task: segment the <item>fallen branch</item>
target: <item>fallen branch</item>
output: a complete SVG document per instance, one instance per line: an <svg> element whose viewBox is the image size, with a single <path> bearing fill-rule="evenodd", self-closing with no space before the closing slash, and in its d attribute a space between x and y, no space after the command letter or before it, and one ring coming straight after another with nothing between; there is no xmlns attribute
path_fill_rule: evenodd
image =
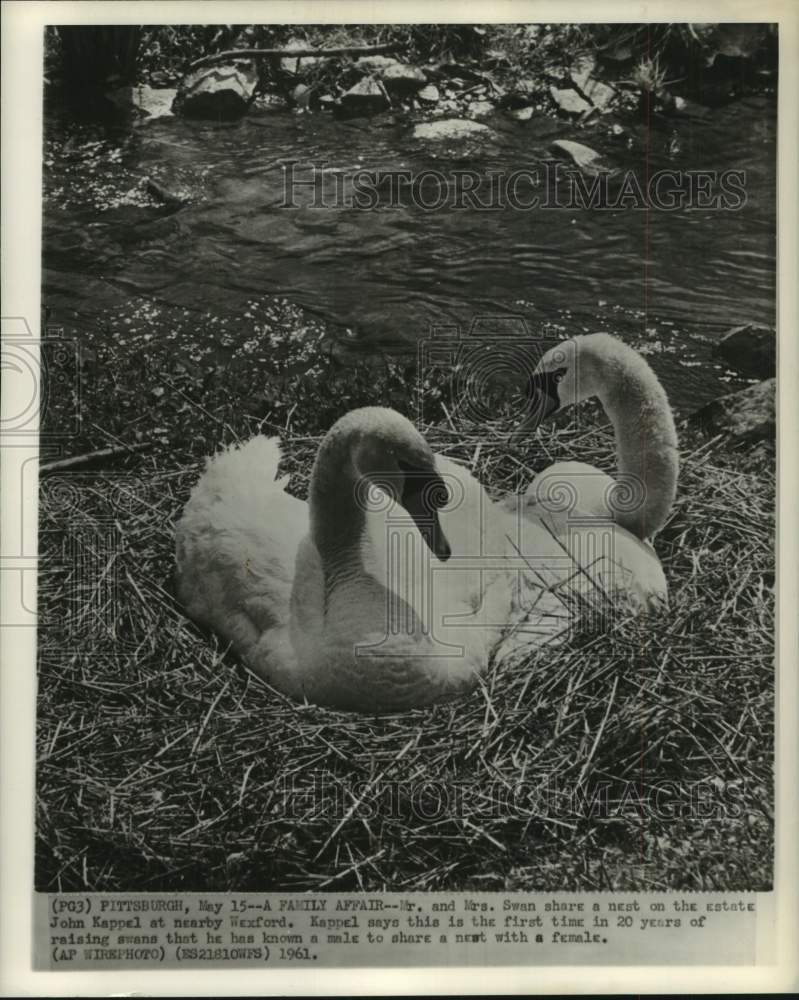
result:
<svg viewBox="0 0 799 1000"><path fill-rule="evenodd" d="M404 43L389 43L373 46L348 46L322 49L314 48L300 49L278 48L229 50L201 57L190 64L189 69L191 70L207 64L228 59L278 57L298 58L307 57L332 57L346 55L360 56L365 55L382 54L398 51L406 47Z"/></svg>
<svg viewBox="0 0 799 1000"><path fill-rule="evenodd" d="M39 470L40 474L91 464L97 460L114 456L143 450L151 445L150 441L127 445L112 446L87 453L46 463L40 465Z"/></svg>

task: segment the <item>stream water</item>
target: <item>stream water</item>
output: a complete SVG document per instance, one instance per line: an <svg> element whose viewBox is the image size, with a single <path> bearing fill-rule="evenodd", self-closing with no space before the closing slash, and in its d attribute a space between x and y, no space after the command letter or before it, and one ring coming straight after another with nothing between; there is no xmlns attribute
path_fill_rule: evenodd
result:
<svg viewBox="0 0 799 1000"><path fill-rule="evenodd" d="M89 328L130 298L188 312L196 326L210 313L240 315L254 296L281 296L324 321L346 353L407 350L435 326L467 328L476 317L522 317L533 334L549 323L564 335L598 329L615 332L650 354L676 405L693 407L729 388L733 376L713 363L711 346L730 326L775 322L776 111L773 98L754 97L712 110L664 120L624 122L624 134L614 135L606 123L584 129L541 117L522 124L499 114L484 120L494 131L493 139L457 146L413 139L411 124L401 118L337 121L326 115L261 109L234 124L201 123L168 118L145 122L82 122L51 108L45 123L44 303L51 321ZM415 198L436 202L434 170L448 179L465 169L486 180L542 166L554 139L574 139L592 146L616 172L612 185L631 172L642 182L657 171L740 171L745 195L739 208L573 207L523 209L509 205L485 211L459 206L452 197L433 209L383 193L370 211L353 207L352 175L356 170L428 172ZM193 193L187 204L177 208L145 193L144 178ZM287 178L309 180L313 168L317 187L288 185ZM325 185L325 206L311 205L321 183Z"/></svg>

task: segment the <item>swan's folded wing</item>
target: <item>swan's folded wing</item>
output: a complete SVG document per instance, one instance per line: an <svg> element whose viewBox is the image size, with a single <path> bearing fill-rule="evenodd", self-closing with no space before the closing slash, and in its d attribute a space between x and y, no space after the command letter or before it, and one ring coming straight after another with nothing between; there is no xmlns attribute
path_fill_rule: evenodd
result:
<svg viewBox="0 0 799 1000"><path fill-rule="evenodd" d="M273 439L256 438L239 448L231 448L210 460L187 505L176 530L177 591L191 618L223 635L242 653L249 649L263 631L287 625L289 603L297 546L307 530L307 505L283 492L283 484L274 478L280 453Z"/></svg>
<svg viewBox="0 0 799 1000"><path fill-rule="evenodd" d="M262 498L272 493L285 490L286 478L278 480L277 474L281 456L281 451L278 439L258 435L241 444L234 444L207 459L206 468L192 495L200 493L208 497L231 498L239 488L244 492Z"/></svg>

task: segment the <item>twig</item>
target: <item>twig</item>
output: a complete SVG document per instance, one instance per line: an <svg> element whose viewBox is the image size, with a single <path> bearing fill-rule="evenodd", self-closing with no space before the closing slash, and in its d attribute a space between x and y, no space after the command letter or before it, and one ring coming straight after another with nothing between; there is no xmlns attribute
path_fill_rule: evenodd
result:
<svg viewBox="0 0 799 1000"><path fill-rule="evenodd" d="M213 700L203 720L194 743L189 754L193 757L195 755L201 739L210 718L214 710L229 686L231 677L228 678Z"/></svg>
<svg viewBox="0 0 799 1000"><path fill-rule="evenodd" d="M406 47L404 43L387 43L373 46L348 46L325 49L311 48L300 49L280 48L249 49L229 50L202 57L191 63L188 68L192 69L211 63L228 59L278 57L296 58L309 57L334 57L344 55L352 55L356 56L378 54L400 51Z"/></svg>
<svg viewBox="0 0 799 1000"><path fill-rule="evenodd" d="M598 729L590 751L584 763L577 781L577 787L580 787L586 775L606 725L615 696L618 684L618 676L615 676L603 718Z"/></svg>
<svg viewBox="0 0 799 1000"><path fill-rule="evenodd" d="M132 444L126 444L118 446L112 446L80 455L54 461L40 465L39 470L40 474L86 465L103 458L114 457L118 455L144 450L152 445L151 441Z"/></svg>
<svg viewBox="0 0 799 1000"><path fill-rule="evenodd" d="M317 861L321 856L327 847L335 838L338 833L344 826L371 791L382 779L392 764L398 762L414 744L415 740L410 740L400 751L389 765L381 770L377 776L370 780L360 796L354 800L343 817L321 846L312 860Z"/></svg>

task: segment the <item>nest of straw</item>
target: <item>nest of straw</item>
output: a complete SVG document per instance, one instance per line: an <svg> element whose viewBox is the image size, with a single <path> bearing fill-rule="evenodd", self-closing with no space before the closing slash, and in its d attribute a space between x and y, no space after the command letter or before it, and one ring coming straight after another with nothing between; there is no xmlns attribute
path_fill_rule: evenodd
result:
<svg viewBox="0 0 799 1000"><path fill-rule="evenodd" d="M383 716L360 715L293 703L248 673L232 654L186 619L172 592L173 526L200 471L207 439L189 452L167 444L108 469L47 475L42 479L38 753L37 887L50 890L436 890L767 889L772 879L774 476L769 456L756 465L694 441L684 453L679 499L657 546L671 589L670 611L642 618L615 617L601 630L576 626L569 642L492 668L471 695L431 707ZM565 457L613 465L609 430L573 419L540 435L538 456L508 447L502 426L472 435L443 421L425 430L435 448L467 462L496 495L521 487L546 463ZM303 431L286 450L292 491L303 496L318 436ZM241 436L273 425L243 415L233 430Z"/></svg>

